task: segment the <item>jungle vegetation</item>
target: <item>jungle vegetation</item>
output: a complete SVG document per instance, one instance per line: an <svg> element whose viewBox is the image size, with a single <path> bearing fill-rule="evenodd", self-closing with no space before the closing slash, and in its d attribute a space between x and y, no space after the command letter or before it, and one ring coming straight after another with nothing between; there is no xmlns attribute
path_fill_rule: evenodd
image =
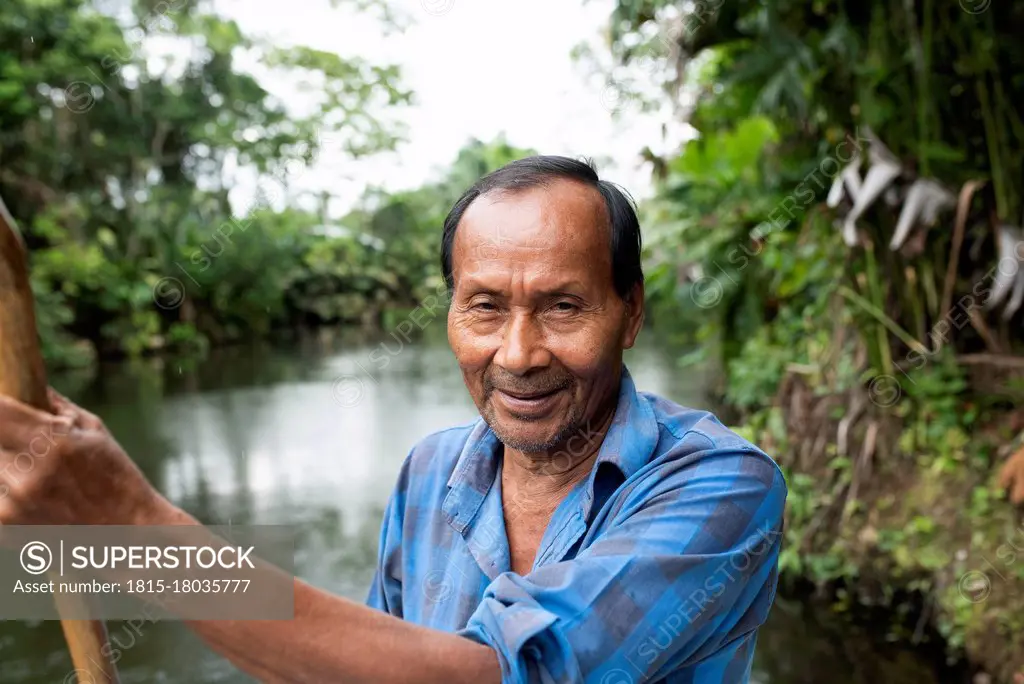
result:
<svg viewBox="0 0 1024 684"><path fill-rule="evenodd" d="M625 100L691 124L696 135L675 154L649 155L658 178L657 197L644 206L649 296L655 320L670 321L680 334L701 344L685 362L713 363L721 369L720 394L736 409L745 432L780 458L791 486L783 574L812 579L845 600L908 608L900 589L912 591L953 649L963 648L1002 682L1022 675L1024 564L1016 560L1021 534L1012 503L1024 503L1024 452L1021 448L1024 302L1024 121L1021 117L1024 9L1020 4L935 0L670 2L659 0L619 0L609 26L609 46L617 62L608 79L629 92Z"/></svg>

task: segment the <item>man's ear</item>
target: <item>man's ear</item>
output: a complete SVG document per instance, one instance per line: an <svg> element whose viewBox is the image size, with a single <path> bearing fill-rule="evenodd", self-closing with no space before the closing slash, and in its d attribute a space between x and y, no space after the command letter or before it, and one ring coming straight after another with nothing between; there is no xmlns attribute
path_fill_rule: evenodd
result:
<svg viewBox="0 0 1024 684"><path fill-rule="evenodd" d="M645 312L645 292L642 280L634 286L625 300L625 324L622 342L624 350L633 346L643 324Z"/></svg>

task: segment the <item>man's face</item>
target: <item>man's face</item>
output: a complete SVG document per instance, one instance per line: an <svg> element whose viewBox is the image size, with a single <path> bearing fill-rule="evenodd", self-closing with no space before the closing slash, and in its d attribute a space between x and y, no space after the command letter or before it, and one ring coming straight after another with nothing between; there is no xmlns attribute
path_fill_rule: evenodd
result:
<svg viewBox="0 0 1024 684"><path fill-rule="evenodd" d="M448 338L478 410L505 445L532 454L553 449L595 420L601 420L617 398L623 350L633 345L643 319L643 288L639 285L626 303L615 291L612 276L609 221L603 198L597 190L571 180L558 180L547 185L513 193L504 192L480 197L465 211L456 233L453 249L454 289L448 323Z"/></svg>

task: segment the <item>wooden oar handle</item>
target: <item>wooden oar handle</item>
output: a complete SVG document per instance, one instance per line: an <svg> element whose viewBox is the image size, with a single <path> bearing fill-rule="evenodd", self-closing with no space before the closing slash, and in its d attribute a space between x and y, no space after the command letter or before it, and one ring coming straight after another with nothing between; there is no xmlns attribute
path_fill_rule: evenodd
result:
<svg viewBox="0 0 1024 684"><path fill-rule="evenodd" d="M19 236L15 231L13 221L0 199L0 393L16 398L23 402L50 411L44 365L38 341L33 297L29 281L24 249Z"/></svg>
<svg viewBox="0 0 1024 684"><path fill-rule="evenodd" d="M29 280L25 250L12 218L0 198L0 393L36 407L50 411L45 370L38 339L33 297ZM106 627L102 621L75 620L62 619L61 623L75 669L75 678L66 677L67 684L77 680L80 684L118 684L116 669L104 647L107 643ZM54 596L59 615L86 615L85 598L79 595L64 594Z"/></svg>

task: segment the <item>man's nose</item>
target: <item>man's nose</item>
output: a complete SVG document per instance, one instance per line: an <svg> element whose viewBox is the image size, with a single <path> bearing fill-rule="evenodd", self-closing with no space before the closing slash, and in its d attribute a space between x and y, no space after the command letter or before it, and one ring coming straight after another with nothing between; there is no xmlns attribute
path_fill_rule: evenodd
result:
<svg viewBox="0 0 1024 684"><path fill-rule="evenodd" d="M494 361L497 365L514 374L523 375L536 368L549 366L550 354L546 348L543 331L541 327L529 312L517 312L510 317L506 326L502 342Z"/></svg>

